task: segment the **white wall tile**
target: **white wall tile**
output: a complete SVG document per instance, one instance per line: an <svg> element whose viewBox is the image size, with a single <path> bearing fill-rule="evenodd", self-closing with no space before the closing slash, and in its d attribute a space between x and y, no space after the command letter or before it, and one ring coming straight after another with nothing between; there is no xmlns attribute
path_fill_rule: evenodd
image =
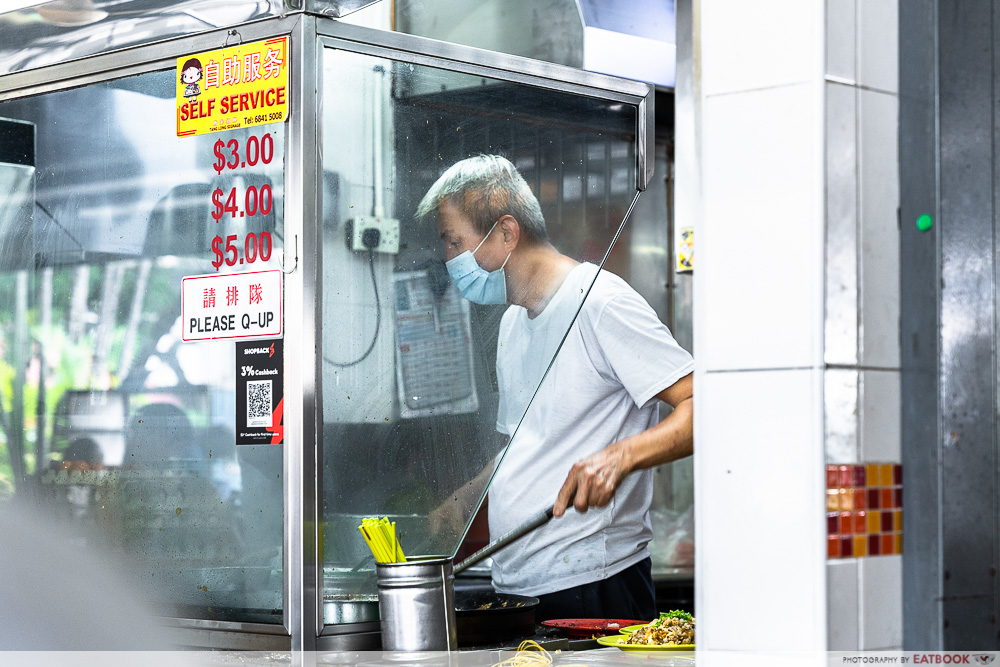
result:
<svg viewBox="0 0 1000 667"><path fill-rule="evenodd" d="M855 81L857 52L856 42L857 30L855 0L826 0L826 73L850 81Z"/></svg>
<svg viewBox="0 0 1000 667"><path fill-rule="evenodd" d="M827 599L828 651L859 651L858 559L830 560L827 565Z"/></svg>
<svg viewBox="0 0 1000 667"><path fill-rule="evenodd" d="M862 370L861 375L861 461L892 462L901 462L901 404L900 373L895 371Z"/></svg>
<svg viewBox="0 0 1000 667"><path fill-rule="evenodd" d="M862 89L859 93L860 110L859 121L861 271L861 364L868 367L899 368L899 233L897 211L899 203L898 158L898 101L895 96Z"/></svg>
<svg viewBox="0 0 1000 667"><path fill-rule="evenodd" d="M859 461L858 433L859 429L858 408L858 371L849 369L827 369L824 374L824 390L825 460L827 464L853 464Z"/></svg>
<svg viewBox="0 0 1000 667"><path fill-rule="evenodd" d="M822 369L703 374L696 414L695 507L698 545L696 552L696 602L699 612L699 647L711 650L773 650L775 638L747 620L753 618L782 618L781 647L786 650L826 650L826 539L822 427ZM764 534L746 512L765 507L782 507L782 530Z"/></svg>
<svg viewBox="0 0 1000 667"><path fill-rule="evenodd" d="M824 357L827 364L856 365L858 361L858 199L857 128L857 88L828 82L825 86L826 96L826 263L825 347Z"/></svg>
<svg viewBox="0 0 1000 667"><path fill-rule="evenodd" d="M884 91L898 92L898 3L902 0L857 0L858 46L858 81L861 85Z"/></svg>
<svg viewBox="0 0 1000 667"><path fill-rule="evenodd" d="M761 0L754 2L739 0L703 0L700 5L703 92L707 95L743 91L816 80L821 77L824 69L823 36L824 7L821 3L798 0Z"/></svg>
<svg viewBox="0 0 1000 667"><path fill-rule="evenodd" d="M858 559L861 608L861 650L885 649L895 648L902 645L902 555L872 556Z"/></svg>
<svg viewBox="0 0 1000 667"><path fill-rule="evenodd" d="M822 364L823 298L823 226L822 99L816 84L807 84L708 98L705 102L703 180L704 223L700 231L704 252L700 254L698 272L702 276L705 339L698 353L708 369L788 368Z"/></svg>

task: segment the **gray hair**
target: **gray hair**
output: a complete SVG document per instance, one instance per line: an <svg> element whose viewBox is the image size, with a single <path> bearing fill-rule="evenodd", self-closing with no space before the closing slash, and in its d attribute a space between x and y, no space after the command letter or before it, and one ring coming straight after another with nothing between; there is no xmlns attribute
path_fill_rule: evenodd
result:
<svg viewBox="0 0 1000 667"><path fill-rule="evenodd" d="M511 215L516 219L527 238L536 242L548 241L548 237L545 223L539 203L524 179L512 163L504 157L496 155L480 155L462 160L449 167L430 188L417 207L416 216L418 220L424 221L437 213L442 203L446 201L465 213L479 232L485 235L502 216Z"/></svg>

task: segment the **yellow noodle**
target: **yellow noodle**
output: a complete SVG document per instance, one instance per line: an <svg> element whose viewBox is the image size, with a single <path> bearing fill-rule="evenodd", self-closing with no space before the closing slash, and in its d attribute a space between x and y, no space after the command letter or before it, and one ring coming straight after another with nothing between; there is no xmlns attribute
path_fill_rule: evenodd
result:
<svg viewBox="0 0 1000 667"><path fill-rule="evenodd" d="M525 640L519 646L516 654L512 657L497 663L492 667L517 667L540 666L550 665L552 660L548 652L533 640Z"/></svg>

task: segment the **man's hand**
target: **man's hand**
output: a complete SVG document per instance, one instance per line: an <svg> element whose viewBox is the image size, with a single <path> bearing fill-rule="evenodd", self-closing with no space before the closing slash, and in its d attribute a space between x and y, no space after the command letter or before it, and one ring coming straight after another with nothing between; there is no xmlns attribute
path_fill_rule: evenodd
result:
<svg viewBox="0 0 1000 667"><path fill-rule="evenodd" d="M644 431L607 446L602 450L574 464L557 496L553 513L554 517L561 517L570 505L583 514L591 507L602 507L608 504L625 477L634 470L646 469L691 455L693 448L693 375L689 374L659 393L657 397L675 408L663 421Z"/></svg>
<svg viewBox="0 0 1000 667"><path fill-rule="evenodd" d="M629 471L625 461L624 448L616 443L574 464L556 499L553 513L554 517L561 517L571 504L579 513L584 513L591 507L602 507L608 504L621 482L627 475Z"/></svg>

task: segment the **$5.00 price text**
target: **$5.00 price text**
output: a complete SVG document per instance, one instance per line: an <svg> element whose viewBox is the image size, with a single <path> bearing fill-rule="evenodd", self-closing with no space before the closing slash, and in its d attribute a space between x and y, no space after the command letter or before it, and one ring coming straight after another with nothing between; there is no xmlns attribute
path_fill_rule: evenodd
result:
<svg viewBox="0 0 1000 667"><path fill-rule="evenodd" d="M238 240L238 235L230 235L225 238L224 246L222 236L216 235L212 242L212 250L215 255L212 265L218 271L224 262L228 267L238 264L253 264L258 258L263 262L267 262L270 258L272 251L272 241L270 232L261 232L259 236L253 233L247 233L243 245L243 252L241 257L239 246L234 242Z"/></svg>

